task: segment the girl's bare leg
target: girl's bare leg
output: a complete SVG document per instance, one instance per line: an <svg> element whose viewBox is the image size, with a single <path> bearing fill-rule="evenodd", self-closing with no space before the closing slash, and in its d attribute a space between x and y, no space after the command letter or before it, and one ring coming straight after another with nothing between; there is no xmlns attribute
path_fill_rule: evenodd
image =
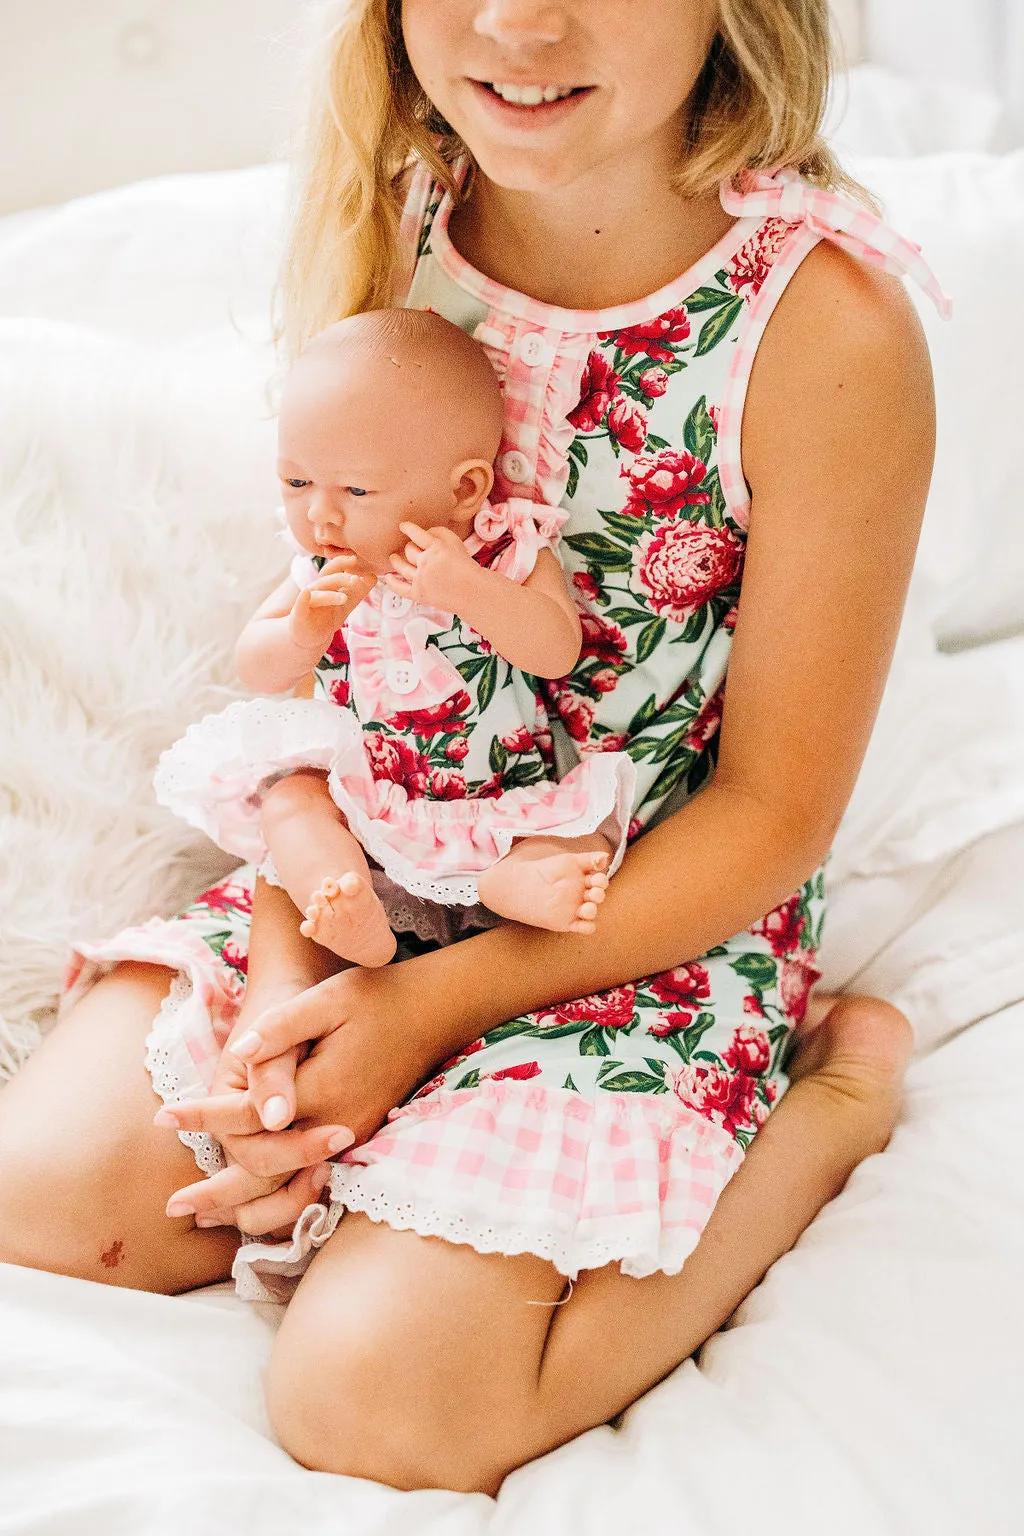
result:
<svg viewBox="0 0 1024 1536"><path fill-rule="evenodd" d="M197 1230L191 1217L172 1221L163 1212L171 1193L196 1178L195 1158L176 1136L151 1124L160 1103L143 1064L144 1039L168 991L172 973L158 966L125 964L98 983L60 1023L0 1095L0 1261L138 1289L174 1293L227 1278L239 1237L233 1229Z"/></svg>
<svg viewBox="0 0 1024 1536"><path fill-rule="evenodd" d="M373 1479L406 1489L433 1487L494 1493L510 1470L616 1415L692 1353L724 1322L777 1258L784 1254L863 1158L884 1148L894 1126L911 1037L904 1015L874 998L841 998L808 1038L794 1064L793 1085L758 1135L722 1196L694 1253L678 1275L631 1279L612 1266L582 1274L568 1302L557 1307L565 1283L550 1264L531 1256L507 1258L376 1224L350 1212L303 1279L278 1335L268 1377L268 1405L279 1439L295 1458L309 1467Z"/></svg>
<svg viewBox="0 0 1024 1536"><path fill-rule="evenodd" d="M383 907L372 888L369 866L361 848L328 791L326 774L299 770L274 784L265 794L261 808L261 829L284 888L305 919L299 927L302 934L354 964L375 967L389 963L397 947Z"/></svg>
<svg viewBox="0 0 1024 1536"><path fill-rule="evenodd" d="M516 842L508 854L481 874L478 884L480 900L498 915L536 927L562 932L595 933L599 905L604 899L609 879L606 873L612 848L608 839L598 832L581 838L533 837Z"/></svg>

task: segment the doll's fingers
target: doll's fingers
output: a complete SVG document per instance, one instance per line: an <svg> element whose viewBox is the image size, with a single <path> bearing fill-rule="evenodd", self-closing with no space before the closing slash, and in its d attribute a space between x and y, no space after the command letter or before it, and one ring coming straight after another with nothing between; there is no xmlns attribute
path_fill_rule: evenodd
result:
<svg viewBox="0 0 1024 1536"><path fill-rule="evenodd" d="M412 545L424 550L429 548L434 538L434 530L427 530L412 522L404 522L399 524L399 531L405 535Z"/></svg>
<svg viewBox="0 0 1024 1536"><path fill-rule="evenodd" d="M330 1164L320 1163L314 1167L302 1169L284 1186L275 1192L252 1201L236 1209L234 1213L234 1221L241 1231L248 1235L257 1236L275 1232L278 1228L286 1228L289 1232L297 1219L308 1206L318 1202L330 1177Z"/></svg>
<svg viewBox="0 0 1024 1536"><path fill-rule="evenodd" d="M310 593L309 602L311 607L316 608L343 607L347 606L349 601L348 596L344 593L331 590L315 590Z"/></svg>
<svg viewBox="0 0 1024 1536"><path fill-rule="evenodd" d="M354 567L362 563L359 556L353 551L346 551L327 560L322 568L320 573L321 577L349 571Z"/></svg>
<svg viewBox="0 0 1024 1536"><path fill-rule="evenodd" d="M254 1105L247 1092L225 1094L192 1101L183 1101L161 1108L154 1117L154 1125L176 1130L209 1131L216 1135L249 1135L264 1128Z"/></svg>
<svg viewBox="0 0 1024 1536"><path fill-rule="evenodd" d="M391 561L394 572L408 581L414 581L416 574L416 569L414 565L409 563L402 555L392 555Z"/></svg>

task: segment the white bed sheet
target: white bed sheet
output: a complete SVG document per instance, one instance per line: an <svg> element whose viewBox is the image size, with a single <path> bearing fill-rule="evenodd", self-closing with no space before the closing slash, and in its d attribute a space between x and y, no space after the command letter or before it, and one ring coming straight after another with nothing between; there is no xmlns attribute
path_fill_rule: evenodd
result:
<svg viewBox="0 0 1024 1536"><path fill-rule="evenodd" d="M1024 1417L1024 1240L1019 1214L1024 1197L1024 1164L1019 1151L1019 1084L1010 1064L1019 1058L1024 1004L977 1025L912 1067L903 1119L886 1154L869 1159L744 1305L732 1326L629 1411L620 1429L600 1428L508 1478L497 1501L437 1492L401 1495L369 1483L301 1471L268 1437L259 1384L278 1309L249 1307L219 1289L176 1300L0 1266L0 1458L4 1463L0 1532L44 1536L81 1532L335 1536L530 1532L532 1536L671 1531L693 1536L821 1536L1002 1536L1024 1527L1017 1444Z"/></svg>

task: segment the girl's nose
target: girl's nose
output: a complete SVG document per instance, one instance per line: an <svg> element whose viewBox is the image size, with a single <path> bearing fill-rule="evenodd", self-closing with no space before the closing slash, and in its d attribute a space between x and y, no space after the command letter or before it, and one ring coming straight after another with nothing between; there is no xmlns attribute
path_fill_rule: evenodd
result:
<svg viewBox="0 0 1024 1536"><path fill-rule="evenodd" d="M479 35L491 38L502 45L511 46L561 42L566 34L565 6L533 0L484 0L478 9L474 22L474 30Z"/></svg>

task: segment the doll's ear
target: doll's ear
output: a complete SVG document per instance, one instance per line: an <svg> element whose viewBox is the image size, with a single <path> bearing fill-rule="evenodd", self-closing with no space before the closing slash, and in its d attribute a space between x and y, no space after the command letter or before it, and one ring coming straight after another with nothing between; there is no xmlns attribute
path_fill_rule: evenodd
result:
<svg viewBox="0 0 1024 1536"><path fill-rule="evenodd" d="M492 489L494 478L493 467L484 459L462 461L452 469L451 482L455 510L473 518Z"/></svg>

